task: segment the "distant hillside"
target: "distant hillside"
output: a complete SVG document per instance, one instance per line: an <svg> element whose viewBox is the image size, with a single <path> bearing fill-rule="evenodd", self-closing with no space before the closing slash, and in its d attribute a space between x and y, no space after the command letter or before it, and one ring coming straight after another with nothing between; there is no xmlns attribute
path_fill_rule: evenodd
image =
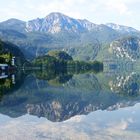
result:
<svg viewBox="0 0 140 140"><path fill-rule="evenodd" d="M132 61L136 61L136 60L140 59L140 39L135 37L126 37L116 40L110 44L110 52L115 56L118 58L125 58Z"/></svg>

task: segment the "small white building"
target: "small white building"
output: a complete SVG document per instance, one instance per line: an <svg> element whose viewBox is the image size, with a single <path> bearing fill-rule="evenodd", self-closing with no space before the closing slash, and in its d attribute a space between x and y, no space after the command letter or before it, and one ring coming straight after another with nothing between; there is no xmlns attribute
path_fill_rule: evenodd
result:
<svg viewBox="0 0 140 140"><path fill-rule="evenodd" d="M12 57L11 63L13 67L15 64L15 57Z"/></svg>

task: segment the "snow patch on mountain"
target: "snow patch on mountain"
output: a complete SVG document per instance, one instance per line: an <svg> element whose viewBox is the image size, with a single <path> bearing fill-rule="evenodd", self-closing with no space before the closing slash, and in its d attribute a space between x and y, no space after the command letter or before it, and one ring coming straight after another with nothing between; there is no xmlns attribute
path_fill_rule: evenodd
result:
<svg viewBox="0 0 140 140"><path fill-rule="evenodd" d="M105 25L115 30L121 32L125 32L123 33L128 32L128 33L135 32L139 32L139 31L131 27L121 25L112 23L108 23Z"/></svg>

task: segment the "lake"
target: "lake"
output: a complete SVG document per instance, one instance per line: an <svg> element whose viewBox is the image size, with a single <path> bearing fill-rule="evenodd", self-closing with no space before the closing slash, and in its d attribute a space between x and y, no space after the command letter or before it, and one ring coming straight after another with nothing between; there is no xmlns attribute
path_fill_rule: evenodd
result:
<svg viewBox="0 0 140 140"><path fill-rule="evenodd" d="M3 140L58 140L115 140L136 140L140 139L140 72L131 68L131 67L124 69L117 69L115 65L110 65L110 68L98 73L92 72L74 73L72 72L53 72L48 70L44 71L37 70L35 71L19 71L14 74L10 74L2 73L0 77L0 131L0 139Z"/></svg>

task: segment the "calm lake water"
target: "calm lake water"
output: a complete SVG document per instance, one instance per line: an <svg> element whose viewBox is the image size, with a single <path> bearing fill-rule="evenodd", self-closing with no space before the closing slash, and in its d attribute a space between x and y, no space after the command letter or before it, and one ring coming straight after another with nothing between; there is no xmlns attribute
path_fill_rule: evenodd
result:
<svg viewBox="0 0 140 140"><path fill-rule="evenodd" d="M95 74L94 72L76 73L69 72L65 73L61 72L61 73L46 71L22 72L18 72L15 74L7 76L3 73L0 80L0 140L78 140L76 139L83 140L140 140L140 73L134 70L126 71L117 71L105 71Z"/></svg>

